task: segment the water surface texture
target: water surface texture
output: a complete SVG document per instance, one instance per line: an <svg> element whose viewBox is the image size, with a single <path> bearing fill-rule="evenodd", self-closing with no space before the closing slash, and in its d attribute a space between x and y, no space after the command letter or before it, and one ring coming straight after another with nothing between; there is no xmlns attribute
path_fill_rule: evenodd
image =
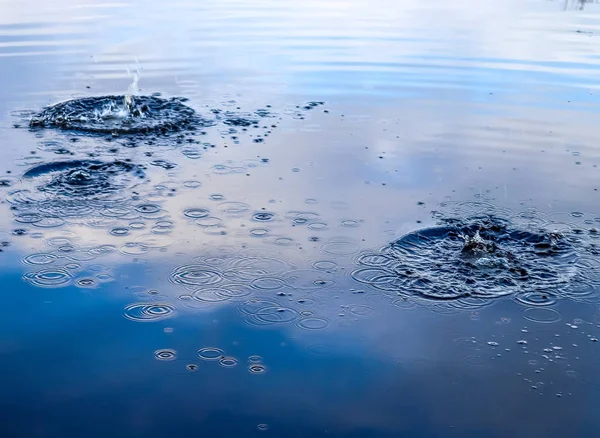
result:
<svg viewBox="0 0 600 438"><path fill-rule="evenodd" d="M0 300L0 415L3 437L347 437L600 437L600 373L600 150L598 144L600 3L589 0L506 0L419 2L410 0L204 1L0 1Z"/></svg>

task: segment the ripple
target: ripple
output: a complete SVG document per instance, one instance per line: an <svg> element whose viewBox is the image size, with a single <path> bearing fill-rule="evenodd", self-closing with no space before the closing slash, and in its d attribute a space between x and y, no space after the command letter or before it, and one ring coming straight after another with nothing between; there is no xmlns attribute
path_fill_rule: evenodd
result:
<svg viewBox="0 0 600 438"><path fill-rule="evenodd" d="M49 253L37 253L35 254L31 254L24 257L23 260L24 263L30 265L43 265L53 263L58 257L54 255Z"/></svg>
<svg viewBox="0 0 600 438"><path fill-rule="evenodd" d="M313 269L297 269L283 274L283 280L286 285L296 288L303 289L316 289L328 287L335 284L334 276L326 271Z"/></svg>
<svg viewBox="0 0 600 438"><path fill-rule="evenodd" d="M376 253L360 255L356 261L364 267L353 271L352 277L361 283L368 284L377 289L407 296L414 296L437 300L460 300L452 306L464 308L485 305L487 299L518 293L521 300L533 300L537 291L544 290L553 295L568 287L577 274L576 264L579 258L577 251L568 238L560 234L541 230L520 229L509 221L491 216L480 216L462 220L445 220L441 226L423 229L407 234Z"/></svg>
<svg viewBox="0 0 600 438"><path fill-rule="evenodd" d="M124 236L128 235L130 231L129 228L123 227L117 227L112 229L108 232L112 235L117 236Z"/></svg>
<svg viewBox="0 0 600 438"><path fill-rule="evenodd" d="M94 279L90 278L82 278L77 281L76 284L79 287L87 288L91 288L96 286L96 283Z"/></svg>
<svg viewBox="0 0 600 438"><path fill-rule="evenodd" d="M301 318L297 323L297 326L304 329L313 330L317 330L324 329L329 326L330 323L326 318L312 317Z"/></svg>
<svg viewBox="0 0 600 438"><path fill-rule="evenodd" d="M100 97L88 97L66 101L48 107L31 119L30 126L36 128L54 128L92 133L111 134L128 134L157 133L163 134L185 130L192 130L200 127L211 126L213 122L200 118L193 109L183 104L179 98L165 99L154 96L104 96Z"/></svg>
<svg viewBox="0 0 600 438"><path fill-rule="evenodd" d="M210 216L206 216L195 220L194 222L195 224L205 228L214 227L220 227L223 221L219 218Z"/></svg>
<svg viewBox="0 0 600 438"><path fill-rule="evenodd" d="M168 304L154 303L137 303L126 306L123 313L125 317L130 320L142 322L155 321L167 318L173 315L175 311L174 307Z"/></svg>
<svg viewBox="0 0 600 438"><path fill-rule="evenodd" d="M332 271L337 269L338 267L337 263L333 261L327 260L320 260L315 262L314 262L312 266L316 269L326 271Z"/></svg>
<svg viewBox="0 0 600 438"><path fill-rule="evenodd" d="M176 360L176 352L175 350L167 349L163 349L159 350L155 350L154 355L157 360L164 361L172 361Z"/></svg>
<svg viewBox="0 0 600 438"><path fill-rule="evenodd" d="M24 280L36 287L43 287L52 288L65 286L71 283L73 276L65 269L45 269L31 273L24 274Z"/></svg>
<svg viewBox="0 0 600 438"><path fill-rule="evenodd" d="M236 358L229 356L225 356L227 357L223 357L219 360L219 364L224 367L229 368L236 366L238 364L238 360Z"/></svg>
<svg viewBox="0 0 600 438"><path fill-rule="evenodd" d="M149 204L142 204L135 207L135 210L139 213L143 215L153 215L160 212L161 211L161 207L159 205L155 204L151 204L147 203Z"/></svg>
<svg viewBox="0 0 600 438"><path fill-rule="evenodd" d="M192 219L199 219L209 217L210 213L208 209L200 208L189 208L191 209L186 209L184 212L184 216L185 216Z"/></svg>
<svg viewBox="0 0 600 438"><path fill-rule="evenodd" d="M58 161L41 164L30 169L23 174L24 179L35 179L48 176L49 180L36 188L40 191L54 196L91 199L104 198L108 195L124 188L131 182L131 177L144 178L144 172L139 166L123 161L104 162L95 160L74 160L70 161Z"/></svg>
<svg viewBox="0 0 600 438"><path fill-rule="evenodd" d="M352 240L344 238L334 238L325 243L321 248L324 252L329 254L342 256L347 255L351 255L357 252L359 248L358 244Z"/></svg>
<svg viewBox="0 0 600 438"><path fill-rule="evenodd" d="M240 202L224 202L218 205L222 213L233 215L238 215L244 213L250 209L250 205Z"/></svg>
<svg viewBox="0 0 600 438"><path fill-rule="evenodd" d="M219 360L224 357L224 351L218 348L212 347L206 347L198 350L197 354L200 359L208 361L214 361Z"/></svg>
<svg viewBox="0 0 600 438"><path fill-rule="evenodd" d="M532 307L527 309L523 313L523 317L529 321L540 323L553 323L557 322L561 320L561 314L557 311L553 309L547 308L536 308Z"/></svg>
<svg viewBox="0 0 600 438"><path fill-rule="evenodd" d="M516 293L515 298L519 303L529 306L534 306L538 307L543 306L550 306L556 304L557 300L555 296L551 293L534 291L528 292L520 292Z"/></svg>
<svg viewBox="0 0 600 438"><path fill-rule="evenodd" d="M201 286L212 285L221 282L223 278L221 273L206 265L186 265L179 267L172 272L170 278L173 283L189 286Z"/></svg>
<svg viewBox="0 0 600 438"><path fill-rule="evenodd" d="M252 220L260 222L264 222L271 221L275 218L275 213L268 212L264 211L265 212L255 212L252 217Z"/></svg>
<svg viewBox="0 0 600 438"><path fill-rule="evenodd" d="M268 290L272 290L282 288L286 286L286 284L284 280L280 278L274 277L261 277L263 278L258 278L252 281L251 284L254 287L258 289Z"/></svg>
<svg viewBox="0 0 600 438"><path fill-rule="evenodd" d="M265 365L256 363L254 364L249 365L248 369L250 373L255 374L262 374L266 373L267 369Z"/></svg>
<svg viewBox="0 0 600 438"><path fill-rule="evenodd" d="M253 237L260 238L264 237L269 234L269 230L264 228L254 228L249 231L249 234Z"/></svg>
<svg viewBox="0 0 600 438"><path fill-rule="evenodd" d="M217 288L203 288L197 290L193 292L192 296L194 300L202 302L211 303L220 302L229 300L231 297L227 295L221 293L221 290Z"/></svg>
<svg viewBox="0 0 600 438"><path fill-rule="evenodd" d="M263 307L253 312L248 314L247 322L256 325L266 325L290 323L297 319L299 317L299 313L295 310L287 307L271 306Z"/></svg>

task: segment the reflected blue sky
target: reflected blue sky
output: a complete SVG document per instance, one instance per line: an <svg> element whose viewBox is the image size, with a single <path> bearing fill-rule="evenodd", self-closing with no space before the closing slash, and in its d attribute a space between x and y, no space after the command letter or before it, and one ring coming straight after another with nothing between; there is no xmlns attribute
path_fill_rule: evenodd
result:
<svg viewBox="0 0 600 438"><path fill-rule="evenodd" d="M216 2L31 2L0 2L0 178L11 182L0 190L0 255L0 294L4 312L0 322L0 413L6 437L190 437L274 436L281 437L506 437L591 437L600 430L595 414L600 384L596 369L600 332L596 278L590 278L589 295L538 309L508 297L468 307L381 292L352 279L360 253L376 250L408 232L436 224L431 211L458 208L467 217L490 203L498 213L561 230L585 229L587 240L597 225L597 66L598 4L540 0L431 3L411 1ZM258 130L231 132L223 124L190 135L182 142L90 136L51 130L27 130L21 113L74 97L125 92L138 70L141 92L183 96L203 116L216 109L249 113L268 107L275 117L260 119L262 142L254 142ZM25 171L45 162L82 159L127 160L145 168L146 180L127 180L111 208L80 199L88 214L68 216L62 200L39 190L53 177L22 178ZM173 276L191 265L213 268L237 297L216 293L200 268L184 284ZM171 316L143 322L124 317L128 305L162 305L175 310ZM198 358L198 349L218 347L235 366ZM64 215L60 227L27 220L29 213L50 214ZM188 209L208 209L216 227L186 215ZM175 350L176 361L158 360L156 351ZM271 211L274 220L259 224L252 214ZM157 206L158 214L137 214L142 204ZM307 101L325 101L325 105L301 111ZM252 364L265 365L266 373L251 373ZM153 165L156 160L169 160L172 169ZM592 272L598 263L592 253L588 261ZM124 226L125 236L110 232Z"/></svg>

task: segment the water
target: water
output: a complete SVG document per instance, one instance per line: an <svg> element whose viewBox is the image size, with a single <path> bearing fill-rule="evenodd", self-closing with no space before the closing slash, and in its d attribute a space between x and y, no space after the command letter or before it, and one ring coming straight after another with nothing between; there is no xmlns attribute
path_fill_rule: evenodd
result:
<svg viewBox="0 0 600 438"><path fill-rule="evenodd" d="M589 437L598 435L600 304L600 213L598 209L598 45L600 6L596 1L545 0L430 3L409 1L175 2L37 2L0 2L0 210L0 275L3 310L0 326L0 403L4 437L190 437L271 436L282 437L476 437Z"/></svg>

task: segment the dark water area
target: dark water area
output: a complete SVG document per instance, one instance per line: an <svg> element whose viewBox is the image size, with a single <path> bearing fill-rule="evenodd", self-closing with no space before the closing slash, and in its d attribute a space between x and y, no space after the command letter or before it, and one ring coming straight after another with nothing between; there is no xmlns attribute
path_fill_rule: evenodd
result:
<svg viewBox="0 0 600 438"><path fill-rule="evenodd" d="M0 300L0 437L400 437L594 437L600 435L600 256L599 91L600 5L596 1L488 0L482 2L342 1L74 2L0 1Z"/></svg>

